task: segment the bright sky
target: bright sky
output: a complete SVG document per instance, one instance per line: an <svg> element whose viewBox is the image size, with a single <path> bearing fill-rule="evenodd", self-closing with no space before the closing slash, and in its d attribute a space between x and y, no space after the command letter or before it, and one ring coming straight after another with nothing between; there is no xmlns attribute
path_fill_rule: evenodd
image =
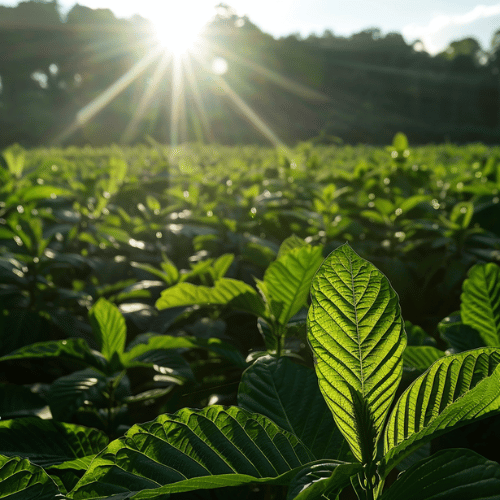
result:
<svg viewBox="0 0 500 500"><path fill-rule="evenodd" d="M305 36L313 32L320 34L326 29L332 30L335 34L346 35L372 27L380 28L384 34L391 31L400 32L408 42L421 38L429 52L434 53L444 49L450 41L472 36L476 38L487 51L493 32L500 28L500 4L499 0L445 0L353 0L347 2L336 0L226 0L226 4L230 5L240 16L246 16L261 29L277 37L297 32ZM95 8L109 8L119 17L129 17L136 14L155 20L165 16L167 26L170 13L178 12L191 22L201 25L215 14L214 6L221 0L142 0L138 1L122 0L78 0L80 4ZM75 0L58 0L63 10L67 11L75 4ZM19 0L0 0L2 5L16 5Z"/></svg>

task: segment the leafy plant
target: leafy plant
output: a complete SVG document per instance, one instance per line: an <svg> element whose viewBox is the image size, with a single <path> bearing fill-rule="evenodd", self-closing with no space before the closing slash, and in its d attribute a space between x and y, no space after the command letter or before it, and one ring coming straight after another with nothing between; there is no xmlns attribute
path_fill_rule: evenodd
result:
<svg viewBox="0 0 500 500"><path fill-rule="evenodd" d="M12 362L24 360L49 359L57 360L64 366L70 366L72 372L59 377L51 383L47 393L47 399L53 417L61 421L75 421L102 429L112 436L119 434L118 429L120 425L128 425L127 410L134 405L151 402L170 393L175 386L194 381L194 376L188 363L181 353L186 350L196 348L218 352L240 367L245 365L244 359L234 347L218 339L199 339L192 337L175 337L168 335L142 334L126 347L126 324L123 316L117 307L101 297L88 312L97 351L91 348L85 339L77 338L40 342L21 348L0 358L0 362ZM130 376L135 369L149 369L151 380L141 382L133 388ZM27 397L20 389L19 398ZM159 381L154 383L155 374Z"/></svg>
<svg viewBox="0 0 500 500"><path fill-rule="evenodd" d="M280 356L285 346L285 341L290 320L306 303L311 280L322 260L322 246L310 246L298 237L289 237L281 246L276 260L269 265L264 274L264 280L256 280L259 293L243 281L226 278L216 275L212 287L181 282L163 291L156 305L158 309L190 305L209 306L226 306L252 314L262 319L261 328L267 350Z"/></svg>
<svg viewBox="0 0 500 500"><path fill-rule="evenodd" d="M360 258L347 244L330 253L314 277L311 290L312 302L308 317L308 336L314 356L318 387L312 372L287 358L261 358L245 371L239 390L239 407L209 406L202 410L183 409L173 415L162 415L152 422L132 427L123 437L112 442L93 459L88 469L68 496L75 499L97 498L167 498L171 493L249 484L288 485L288 499L336 498L351 483L359 499L433 498L454 499L498 498L500 487L500 466L470 450L445 450L415 462L388 488L383 487L390 472L422 445L451 430L500 411L500 348L487 347L441 358L411 384L392 406L401 377L406 337L397 298L387 279L370 263ZM39 470L36 480L45 485L47 478ZM30 467L20 461L18 467Z"/></svg>

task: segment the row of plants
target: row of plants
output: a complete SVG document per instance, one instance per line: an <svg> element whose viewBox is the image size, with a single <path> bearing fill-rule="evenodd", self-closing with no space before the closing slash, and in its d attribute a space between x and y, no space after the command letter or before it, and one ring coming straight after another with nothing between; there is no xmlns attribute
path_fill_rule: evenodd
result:
<svg viewBox="0 0 500 500"><path fill-rule="evenodd" d="M500 340L500 297L498 211L500 176L496 150L481 145L410 147L401 133L389 148L313 148L306 143L287 153L248 147L236 149L212 147L169 150L156 144L151 147L25 151L15 146L3 152L0 189L0 386L1 475L9 493L24 498L66 498L233 498L236 493L246 498L391 498L412 492L415 498L453 498L447 474L463 475L459 498L477 498L481 474L488 477L484 498L496 498L498 459L490 443L499 442L495 372ZM445 489L422 493L414 486L427 474L448 463L456 465L433 479ZM479 471L477 476L465 475L467 468ZM403 327L397 294L406 320Z"/></svg>
<svg viewBox="0 0 500 500"><path fill-rule="evenodd" d="M406 139L400 134L388 149L315 147L305 144L285 153L263 148L204 148L169 151L165 148L95 149L40 150L26 151L14 146L3 152L4 168L0 168L0 227L2 283L9 283L10 319L1 318L12 329L25 322L32 324L30 341L41 340L49 329L55 337L77 330L90 333L85 317L90 305L103 295L119 305L133 300L152 307L164 283L172 284L177 277L157 273L171 262L179 271L188 270L225 254L235 255L228 274L252 284L252 276L261 277L276 255L282 241L293 234L313 244L324 244L325 254L347 240L364 257L374 262L390 279L398 293L407 318L430 329L457 304L460 287L468 269L478 260L499 261L500 243L496 221L500 215L499 192L498 150L479 145L460 147L449 145L409 149ZM5 353L21 345L13 343L0 349ZM205 274L197 271L191 276L196 283ZM137 322L146 315L130 312Z"/></svg>

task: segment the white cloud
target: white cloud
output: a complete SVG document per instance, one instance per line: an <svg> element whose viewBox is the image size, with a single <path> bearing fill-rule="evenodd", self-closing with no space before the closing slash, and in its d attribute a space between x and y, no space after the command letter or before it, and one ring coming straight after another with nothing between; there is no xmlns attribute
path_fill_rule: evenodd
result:
<svg viewBox="0 0 500 500"><path fill-rule="evenodd" d="M452 39L463 38L463 36L475 35L484 42L485 33L481 32L475 33L474 24L480 21L500 15L500 3L488 6L482 5L478 5L464 14L450 15L435 15L427 25L423 26L415 24L410 24L404 27L402 31L403 36L408 40L412 41L416 39L422 40L428 52L434 54L444 49ZM464 35L464 27L470 28L466 35Z"/></svg>

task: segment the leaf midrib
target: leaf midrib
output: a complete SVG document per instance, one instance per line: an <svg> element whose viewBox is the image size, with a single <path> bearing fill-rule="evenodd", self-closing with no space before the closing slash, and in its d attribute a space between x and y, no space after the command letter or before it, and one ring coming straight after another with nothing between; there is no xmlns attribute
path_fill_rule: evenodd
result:
<svg viewBox="0 0 500 500"><path fill-rule="evenodd" d="M349 269L351 277L351 282L355 320L356 333L358 345L358 352L360 367L361 391L363 396L365 395L364 388L364 382L363 361L361 349L361 342L359 330L358 314L356 296L355 292L354 275L352 264L352 259L349 255Z"/></svg>

